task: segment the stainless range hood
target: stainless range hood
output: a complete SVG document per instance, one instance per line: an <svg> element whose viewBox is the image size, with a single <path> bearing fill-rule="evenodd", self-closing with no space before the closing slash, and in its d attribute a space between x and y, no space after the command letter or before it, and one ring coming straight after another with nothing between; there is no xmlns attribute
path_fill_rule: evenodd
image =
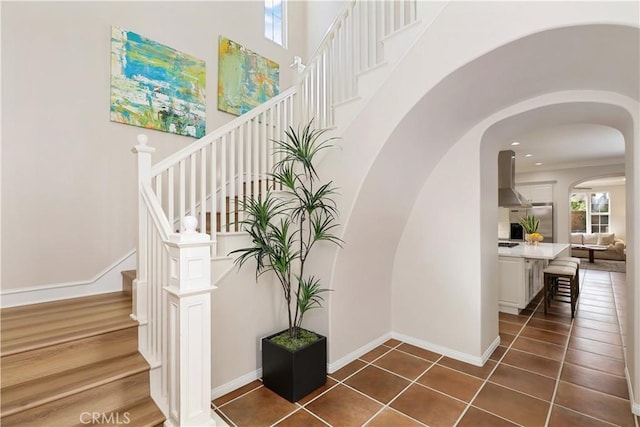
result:
<svg viewBox="0 0 640 427"><path fill-rule="evenodd" d="M511 150L499 151L498 162L499 194L499 206L504 207L512 207L516 206L531 207L531 203L515 190L515 152Z"/></svg>

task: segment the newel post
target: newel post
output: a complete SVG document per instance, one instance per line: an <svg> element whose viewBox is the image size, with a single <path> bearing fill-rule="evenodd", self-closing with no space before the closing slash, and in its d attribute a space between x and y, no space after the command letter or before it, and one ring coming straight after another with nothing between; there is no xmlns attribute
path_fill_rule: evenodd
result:
<svg viewBox="0 0 640 427"><path fill-rule="evenodd" d="M138 228L137 251L136 255L137 263L137 271L136 278L133 282L132 297L132 319L139 321L139 349L143 355L147 355L148 351L148 329L147 306L148 302L147 298L148 292L148 266L147 211L142 196L141 189L142 185L151 185L151 155L155 152L155 148L147 146L148 138L145 134L138 134L137 139L138 143L131 151L137 155L138 179Z"/></svg>
<svg viewBox="0 0 640 427"><path fill-rule="evenodd" d="M169 309L168 328L168 364L169 411L167 425L176 426L214 426L215 422L212 417L210 404L211 382L211 292L216 288L212 285L211 274L211 242L209 235L196 232L197 218L190 216L183 218L183 232L172 235L167 243L169 247L169 286L165 288L168 294Z"/></svg>

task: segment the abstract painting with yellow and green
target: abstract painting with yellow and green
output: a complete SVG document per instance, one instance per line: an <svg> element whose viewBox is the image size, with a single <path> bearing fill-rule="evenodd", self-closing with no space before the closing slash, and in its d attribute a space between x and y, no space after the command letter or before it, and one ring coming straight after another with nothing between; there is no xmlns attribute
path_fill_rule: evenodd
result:
<svg viewBox="0 0 640 427"><path fill-rule="evenodd" d="M218 110L227 112L237 115L241 115L279 94L279 65L273 61L247 49L235 42L221 36L219 42Z"/></svg>
<svg viewBox="0 0 640 427"><path fill-rule="evenodd" d="M206 108L205 99L205 61L148 39L136 33L113 26L111 38L111 104L110 113L112 121L199 138L205 135Z"/></svg>

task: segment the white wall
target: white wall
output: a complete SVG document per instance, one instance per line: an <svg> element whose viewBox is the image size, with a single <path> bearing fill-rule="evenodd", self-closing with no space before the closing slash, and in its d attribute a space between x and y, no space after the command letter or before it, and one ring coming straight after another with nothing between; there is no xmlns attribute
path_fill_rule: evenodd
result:
<svg viewBox="0 0 640 427"><path fill-rule="evenodd" d="M465 143L461 141L450 149L434 168L418 195L402 235L394 258L392 288L392 331L416 339L435 350L459 352L458 357L479 365L482 351L481 290L479 286L469 286L477 281L481 270L480 241L477 235L480 225L479 204L479 178L478 147L472 138ZM496 307L492 328L493 340L498 336Z"/></svg>
<svg viewBox="0 0 640 427"><path fill-rule="evenodd" d="M88 280L135 248L136 231L136 160L130 150L136 143L136 135L141 132L149 134L149 144L157 148L154 158L156 162L195 140L109 121L110 67L110 26L122 27L205 60L207 65L207 130L211 131L235 116L217 111L217 36L223 35L280 64L280 88L287 89L294 79L289 65L293 56L307 54L306 2L289 2L290 37L288 51L263 38L263 3L259 1L245 2L218 2L2 2L2 124L2 219L3 289L14 289Z"/></svg>
<svg viewBox="0 0 640 427"><path fill-rule="evenodd" d="M306 4L307 36L307 54L303 58L303 63L307 64L310 57L319 46L330 27L334 22L338 15L348 3L346 0L323 0L321 1L311 1Z"/></svg>
<svg viewBox="0 0 640 427"><path fill-rule="evenodd" d="M286 308L279 284L268 275L263 275L257 283L255 277L255 263L251 260L240 270L235 268L217 285L218 287L212 294L212 388L216 389L241 377L254 375L261 366L261 357L260 338L287 328ZM235 384L237 386L223 391L228 392L244 384ZM256 376L249 381L260 377Z"/></svg>

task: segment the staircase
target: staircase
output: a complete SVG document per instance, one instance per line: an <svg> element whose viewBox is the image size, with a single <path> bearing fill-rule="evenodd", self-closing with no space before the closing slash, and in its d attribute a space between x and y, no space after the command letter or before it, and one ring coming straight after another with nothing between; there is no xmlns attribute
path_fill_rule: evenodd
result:
<svg viewBox="0 0 640 427"><path fill-rule="evenodd" d="M81 426L89 424L150 426L169 425L214 425L210 406L211 332L210 295L222 269L211 275L209 265L224 262L244 216L239 206L245 198L266 193L269 186L269 171L279 159L271 141L283 139L286 130L313 119L316 128L329 128L339 134L388 75L390 52L403 52L423 27L418 25L415 0L375 2L349 1L301 75L297 85L153 166L146 136L141 136L134 152L138 154L139 223L138 272L123 272L123 292L10 308L1 310L1 382L0 423L5 426ZM195 216L213 241L185 225L176 233L177 225L187 216Z"/></svg>
<svg viewBox="0 0 640 427"><path fill-rule="evenodd" d="M119 292L11 308L1 310L1 345L0 424L4 426L81 426L89 424L114 425L157 426L164 424L165 418L149 395L149 365L138 351L138 322L131 320L131 293ZM124 289L130 288L131 271L124 275Z"/></svg>

